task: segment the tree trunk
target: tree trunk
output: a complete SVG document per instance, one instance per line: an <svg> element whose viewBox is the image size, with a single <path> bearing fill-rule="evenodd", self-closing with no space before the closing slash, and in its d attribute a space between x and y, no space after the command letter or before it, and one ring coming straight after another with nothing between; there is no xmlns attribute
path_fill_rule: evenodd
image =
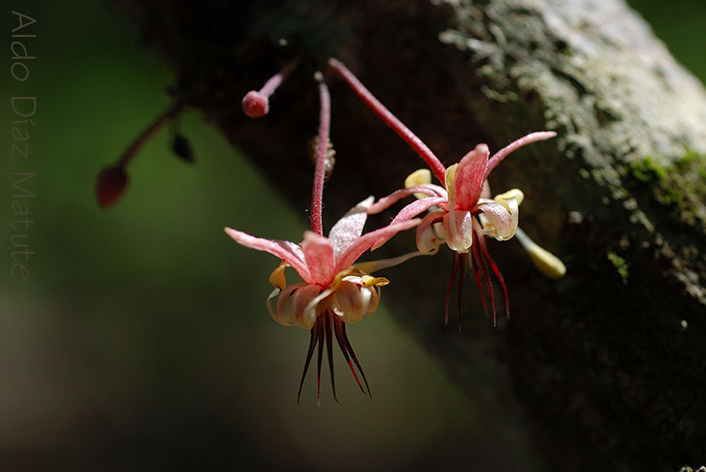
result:
<svg viewBox="0 0 706 472"><path fill-rule="evenodd" d="M448 166L480 142L488 143L493 151L530 131L555 130L559 137L514 152L491 176L491 187L500 191L519 186L525 193L521 225L536 241L564 259L569 273L556 283L540 277L517 243L490 244L508 285L513 318L495 327L480 316L478 298L463 301L462 335L453 323L443 326L444 297L451 266L450 252L416 260L388 273L392 283L383 296L398 320L439 356L474 404L486 408L491 429L511 446L518 457L539 455L536 470L678 470L683 463L697 466L706 461L706 248L706 94L700 83L674 61L646 24L620 0L417 0L378 2L250 1L226 8L216 1L168 3L157 0L126 0L117 2L139 27L148 46L155 47L173 63L177 75L173 96L201 112L253 160L297 209L308 207L312 172L309 141L316 133L318 104L313 72L331 55L343 60L378 98L429 145ZM334 222L345 210L368 195L383 196L402 186L405 175L425 164L338 79L331 77L334 142L337 162L324 194L324 222ZM243 116L239 100L294 57L299 66L271 99L269 116L254 121ZM413 249L408 237L397 237L381 251L398 254ZM375 221L385 225L390 214Z"/></svg>

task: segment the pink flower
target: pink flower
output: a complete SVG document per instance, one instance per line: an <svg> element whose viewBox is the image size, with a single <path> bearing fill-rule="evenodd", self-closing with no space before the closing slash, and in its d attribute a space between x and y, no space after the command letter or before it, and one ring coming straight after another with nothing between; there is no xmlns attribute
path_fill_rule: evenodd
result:
<svg viewBox="0 0 706 472"><path fill-rule="evenodd" d="M225 228L226 233L235 241L249 248L267 252L280 258L284 262L271 274L270 281L276 287L268 299L268 310L275 321L286 326L294 325L311 330L311 340L297 398L297 403L315 346L319 346L318 366L319 388L323 344L327 348L333 391L336 398L333 374L332 339L334 334L342 352L363 392L351 360L357 365L370 395L368 383L347 337L344 323L355 323L376 311L379 301L381 287L390 282L386 279L373 277L352 266L362 254L384 238L388 238L398 232L412 228L419 224L420 220L409 220L373 231L363 235L362 231L367 217L367 210L374 200L370 197L357 205L335 224L327 238L310 231L305 232L303 241L298 245L293 242L258 238L230 228ZM296 270L303 282L287 285L284 273L286 266ZM276 306L273 310L270 301L277 297Z"/></svg>
<svg viewBox="0 0 706 472"><path fill-rule="evenodd" d="M494 318L496 314L495 299L490 276L490 270L496 276L502 288L506 303L506 312L509 312L507 289L503 277L488 251L485 236L492 237L499 241L511 239L518 229L519 207L525 195L517 188L491 198L487 178L494 167L511 152L524 145L553 137L554 132L537 132L518 139L491 157L487 144L479 144L462 158L460 162L449 167L444 174L445 188L431 184L431 174L427 171L414 173L407 181L408 188L396 192L370 207L369 213L378 213L403 197L416 193L429 195L408 205L400 211L390 224L398 224L435 207L436 209L427 214L417 228L417 245L421 253L434 254L443 242L456 253L452 274L447 292L446 317L448 321L448 306L454 279L459 275L459 297L465 272L464 256L472 266L484 306L487 310L483 287L488 291Z"/></svg>
<svg viewBox="0 0 706 472"><path fill-rule="evenodd" d="M361 390L366 393L361 384L352 363L356 364L370 396L370 388L361 367L346 335L345 323L355 323L377 310L381 287L390 282L384 278L375 278L354 266L359 257L371 247L389 239L398 232L416 227L421 220L410 219L364 234L363 229L373 197L362 201L343 216L331 229L327 238L322 235L321 208L326 159L329 152L328 132L330 120L330 109L328 91L321 75L317 74L321 98L321 117L311 211L312 231L305 232L303 241L299 244L287 241L262 239L227 227L225 232L238 243L249 248L267 252L281 259L282 263L271 273L270 282L276 287L267 300L268 310L275 321L286 326L294 325L311 330L311 338L297 397L297 404L315 347L318 343L318 377L317 398L320 398L320 382L323 347L326 346L333 393L336 399L333 365L333 340L334 336ZM294 268L304 282L287 285L284 270L288 267ZM274 310L270 301L277 298Z"/></svg>
<svg viewBox="0 0 706 472"><path fill-rule="evenodd" d="M446 320L448 320L448 306L454 279L459 275L458 295L460 313L460 296L465 270L464 256L473 268L484 306L487 310L484 293L484 285L489 294L494 318L496 313L495 301L490 274L491 269L500 283L506 300L506 311L509 312L507 289L501 274L488 251L485 239L487 235L503 242L513 237L518 228L519 206L523 198L522 191L515 189L492 198L487 181L488 175L507 155L526 144L555 137L555 132L536 132L520 138L490 157L487 144L479 144L456 164L446 168L426 145L368 91L352 73L340 62L335 59L329 59L329 67L346 81L355 92L380 118L417 151L444 186L431 185L431 172L426 170L418 171L408 177L405 189L399 190L375 203L367 210L371 214L382 211L402 198L414 194L420 199L403 208L390 224L399 224L431 209L417 228L417 245L421 254L435 254L442 243L446 243L455 253L454 265L446 296ZM378 241L378 245L384 244L385 239Z"/></svg>

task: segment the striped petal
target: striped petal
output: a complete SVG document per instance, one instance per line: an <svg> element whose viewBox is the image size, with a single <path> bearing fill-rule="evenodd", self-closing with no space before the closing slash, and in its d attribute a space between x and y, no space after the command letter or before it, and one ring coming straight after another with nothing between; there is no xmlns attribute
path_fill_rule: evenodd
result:
<svg viewBox="0 0 706 472"><path fill-rule="evenodd" d="M390 238L400 231L410 229L418 225L421 221L419 218L395 224L391 224L387 226L371 232L364 235L359 239L342 255L340 259L336 261L336 273L346 269L350 268L361 255L379 241ZM419 201L429 200L431 199L424 199Z"/></svg>
<svg viewBox="0 0 706 472"><path fill-rule="evenodd" d="M391 225L407 221L426 211L433 206L443 204L447 202L446 197L430 197L417 200L404 207L395 217L390 224ZM387 236L382 237L372 246L372 250L375 250L380 247L392 237L396 233L392 233Z"/></svg>
<svg viewBox="0 0 706 472"><path fill-rule="evenodd" d="M358 204L350 210L340 219L336 223L330 231L328 237L334 248L334 257L337 258L361 236L368 214L368 210L373 203L374 197L371 196Z"/></svg>
<svg viewBox="0 0 706 472"><path fill-rule="evenodd" d="M395 203L403 198L413 195L419 194L422 196L416 198L429 197L441 197L446 198L447 194L446 190L439 186L431 184L427 184L398 190L394 192L386 197L380 199L368 209L368 214L376 214L388 208Z"/></svg>
<svg viewBox="0 0 706 472"><path fill-rule="evenodd" d="M487 144L479 144L471 151L464 156L460 161L454 177L455 205L455 209L460 210L469 211L476 205L483 189L485 178L485 173L489 154L489 150Z"/></svg>
<svg viewBox="0 0 706 472"><path fill-rule="evenodd" d="M332 281L337 272L334 270L335 264L334 251L334 247L331 241L327 238L318 235L308 230L304 235L304 239L301 245L304 255L305 260L314 283L323 286L328 286Z"/></svg>

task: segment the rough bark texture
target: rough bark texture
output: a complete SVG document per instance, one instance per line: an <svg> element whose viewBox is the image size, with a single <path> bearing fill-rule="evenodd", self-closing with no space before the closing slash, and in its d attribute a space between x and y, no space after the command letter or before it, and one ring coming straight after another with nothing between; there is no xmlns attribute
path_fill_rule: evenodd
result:
<svg viewBox="0 0 706 472"><path fill-rule="evenodd" d="M479 142L487 142L493 150L530 131L556 130L559 138L534 145L512 155L491 176L491 187L501 191L517 186L525 191L521 224L535 240L566 260L569 274L557 283L541 278L516 243L493 244L491 249L509 284L513 317L495 329L480 315L478 298L464 300L463 334L442 324L445 287L452 262L448 252L390 271L385 296L396 317L441 358L472 401L488 410L489 425L524 468L539 470L678 470L684 463L699 467L706 459L706 254L706 94L700 84L675 62L643 21L620 0L415 0L379 2L253 1L231 6L215 1L167 3L154 0L118 1L142 32L147 45L158 48L175 66L175 97L198 109L253 160L297 209L308 207L312 169L307 141L316 133L317 97L312 74L331 54L343 60L375 94L435 151L448 166ZM332 223L348 207L370 194L382 196L398 188L409 171L423 166L421 160L338 80L331 78L333 110L332 140L338 153L336 168L326 187L324 222ZM257 121L243 117L239 100L294 56L300 65L272 99L270 115ZM412 242L399 236L387 252L409 251Z"/></svg>

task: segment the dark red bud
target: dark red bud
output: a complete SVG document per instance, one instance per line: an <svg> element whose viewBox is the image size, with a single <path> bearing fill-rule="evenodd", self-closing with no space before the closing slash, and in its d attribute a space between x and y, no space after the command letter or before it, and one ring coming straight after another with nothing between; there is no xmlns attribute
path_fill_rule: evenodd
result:
<svg viewBox="0 0 706 472"><path fill-rule="evenodd" d="M122 166L120 166L118 167L108 167L103 169L98 175L96 183L96 194L98 205L102 208L107 208L115 204L122 196L125 192L129 183L129 179Z"/></svg>
<svg viewBox="0 0 706 472"><path fill-rule="evenodd" d="M269 106L267 97L259 92L253 90L253 91L248 92L242 101L242 107L244 112L248 117L255 118L262 117L268 113Z"/></svg>

